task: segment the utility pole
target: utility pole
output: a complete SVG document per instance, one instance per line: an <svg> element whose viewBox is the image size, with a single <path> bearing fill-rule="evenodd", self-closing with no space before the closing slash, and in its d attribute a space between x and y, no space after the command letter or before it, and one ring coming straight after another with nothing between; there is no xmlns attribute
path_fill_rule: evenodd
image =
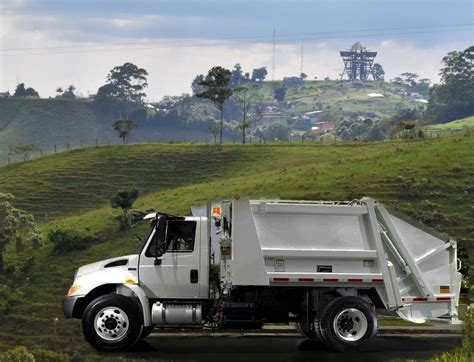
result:
<svg viewBox="0 0 474 362"><path fill-rule="evenodd" d="M273 32L273 42L272 59L272 81L274 81L275 65L275 41L276 31L274 27Z"/></svg>

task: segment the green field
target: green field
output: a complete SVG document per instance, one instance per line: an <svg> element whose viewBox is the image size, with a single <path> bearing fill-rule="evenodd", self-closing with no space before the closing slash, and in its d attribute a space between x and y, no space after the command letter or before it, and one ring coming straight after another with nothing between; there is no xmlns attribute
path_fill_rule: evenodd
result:
<svg viewBox="0 0 474 362"><path fill-rule="evenodd" d="M426 127L426 131L435 133L440 132L438 133L452 132L466 130L474 128L474 116L466 118L446 123L442 124L430 125Z"/></svg>
<svg viewBox="0 0 474 362"><path fill-rule="evenodd" d="M51 255L51 245L46 244L41 250L32 252L33 264L24 270L14 270L0 278L14 296L8 313L1 316L0 351L20 344L32 349L42 348L65 353L99 358L83 340L79 321L63 319L60 304L61 297L66 291L78 266L101 259L136 252L139 243L136 238L145 232L147 225L137 226L122 233L113 218L119 212L110 208L108 199L119 188L136 187L142 193L134 208L142 210L152 208L169 213L189 214L191 206L217 198L229 198L236 195L255 197L278 197L292 199L348 200L365 196L374 197L456 238L467 252L473 254L474 230L474 135L460 135L438 139L402 142L315 144L273 144L227 145L220 148L203 145L164 145L146 144L88 148L45 157L0 168L0 192L14 192L18 206L33 213L41 223L43 233L56 226L80 229L97 236L100 241L86 250L59 257ZM17 255L11 247L6 254L7 262L21 264L29 255Z"/></svg>

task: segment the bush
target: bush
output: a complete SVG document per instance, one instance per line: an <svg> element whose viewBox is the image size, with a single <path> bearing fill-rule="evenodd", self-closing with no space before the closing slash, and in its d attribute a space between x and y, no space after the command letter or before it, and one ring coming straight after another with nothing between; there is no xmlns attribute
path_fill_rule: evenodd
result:
<svg viewBox="0 0 474 362"><path fill-rule="evenodd" d="M70 361L70 358L66 354L49 350L41 349L37 349L33 351L35 361L61 362L66 362Z"/></svg>
<svg viewBox="0 0 474 362"><path fill-rule="evenodd" d="M49 350L39 349L30 352L25 346L19 346L0 354L0 361L5 362L27 362L46 361L67 362L71 360L66 354Z"/></svg>
<svg viewBox="0 0 474 362"><path fill-rule="evenodd" d="M0 361L9 362L19 362L17 361L26 362L35 362L35 360L34 355L30 352L29 352L27 348L23 346L18 346L6 352L0 354Z"/></svg>
<svg viewBox="0 0 474 362"><path fill-rule="evenodd" d="M97 241L97 238L91 235L82 234L74 230L60 229L54 229L48 232L48 239L53 245L53 254L58 255L65 254L72 251L81 250L85 249Z"/></svg>
<svg viewBox="0 0 474 362"><path fill-rule="evenodd" d="M0 280L0 316L7 314L11 311L13 307L19 303L22 299L22 294L16 289L6 284L8 283Z"/></svg>

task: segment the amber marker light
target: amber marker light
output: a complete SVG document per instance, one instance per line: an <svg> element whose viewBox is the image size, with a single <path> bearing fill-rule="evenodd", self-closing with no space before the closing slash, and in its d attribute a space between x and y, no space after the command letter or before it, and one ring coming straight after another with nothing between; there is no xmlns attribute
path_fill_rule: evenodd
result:
<svg viewBox="0 0 474 362"><path fill-rule="evenodd" d="M128 285L138 284L137 280L136 280L132 278L129 278L125 280L123 284Z"/></svg>
<svg viewBox="0 0 474 362"><path fill-rule="evenodd" d="M68 296L72 296L76 295L79 290L80 290L81 286L79 285L72 285L69 289L67 295Z"/></svg>

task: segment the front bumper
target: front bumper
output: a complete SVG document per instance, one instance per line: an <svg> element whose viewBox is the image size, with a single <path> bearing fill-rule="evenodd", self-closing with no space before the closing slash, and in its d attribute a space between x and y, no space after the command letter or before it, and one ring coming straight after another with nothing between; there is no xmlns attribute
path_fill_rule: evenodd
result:
<svg viewBox="0 0 474 362"><path fill-rule="evenodd" d="M66 318L71 318L76 317L74 313L74 308L79 298L80 297L74 296L67 296L62 298L62 304L63 312Z"/></svg>

